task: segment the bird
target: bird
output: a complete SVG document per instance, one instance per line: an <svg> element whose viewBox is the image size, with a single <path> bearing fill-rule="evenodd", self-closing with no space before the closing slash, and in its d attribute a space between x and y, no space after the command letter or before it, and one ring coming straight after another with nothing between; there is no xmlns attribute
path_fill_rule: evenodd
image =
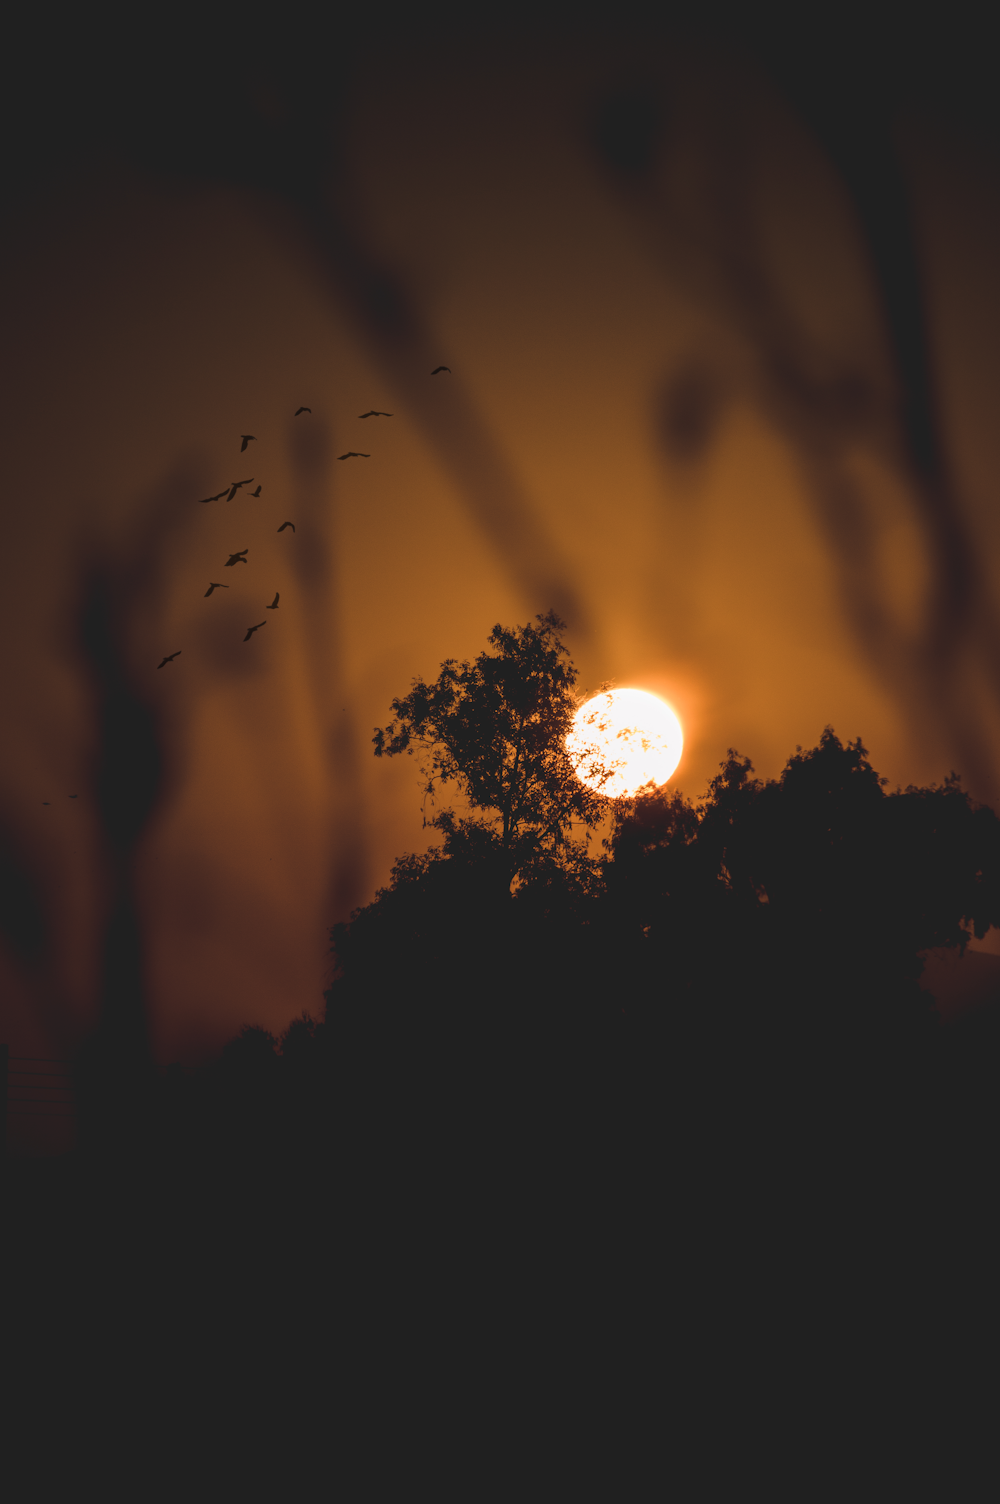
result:
<svg viewBox="0 0 1000 1504"><path fill-rule="evenodd" d="M277 609L279 601L279 592L276 592L273 602L267 607L264 609Z"/></svg>
<svg viewBox="0 0 1000 1504"><path fill-rule="evenodd" d="M295 524L290 521L286 521L277 530L278 534L290 527L294 533L296 531Z"/></svg>
<svg viewBox="0 0 1000 1504"><path fill-rule="evenodd" d="M70 794L68 797L71 799L75 799L78 798L78 794Z"/></svg>
<svg viewBox="0 0 1000 1504"><path fill-rule="evenodd" d="M365 454L360 452L350 451L338 457L339 460L345 460L351 457L370 457L370 454Z"/></svg>
<svg viewBox="0 0 1000 1504"><path fill-rule="evenodd" d="M249 641L255 631L259 630L259 628L266 624L266 620L258 624L248 627L246 635L243 641L245 642Z"/></svg>
<svg viewBox="0 0 1000 1504"><path fill-rule="evenodd" d="M178 650L178 651L170 655L164 657L158 666L159 670L168 663L173 661L178 656L179 656L182 650Z"/></svg>
<svg viewBox="0 0 1000 1504"><path fill-rule="evenodd" d="M442 365L434 369L430 374L435 375L444 372L451 374L450 368L446 366Z"/></svg>
<svg viewBox="0 0 1000 1504"><path fill-rule="evenodd" d="M362 419L365 419L371 416L394 416L390 413L376 410L370 410L370 411L358 417Z"/></svg>
<svg viewBox="0 0 1000 1504"><path fill-rule="evenodd" d="M262 488L261 485L258 485L256 491L252 493L249 493L251 497L255 498L260 496Z"/></svg>
<svg viewBox="0 0 1000 1504"><path fill-rule="evenodd" d="M228 487L223 489L221 492L207 498L201 499L200 504L208 504L223 497L229 488Z"/></svg>
<svg viewBox="0 0 1000 1504"><path fill-rule="evenodd" d="M311 408L304 406L300 406L294 415L296 417L303 413L311 413Z"/></svg>
<svg viewBox="0 0 1000 1504"><path fill-rule="evenodd" d="M245 556L248 552L248 548L238 552L232 553L226 562L225 567L233 567L239 562L248 563Z"/></svg>
<svg viewBox="0 0 1000 1504"><path fill-rule="evenodd" d="M50 802L51 801L42 801L43 806L50 807L51 807Z"/></svg>
<svg viewBox="0 0 1000 1504"><path fill-rule="evenodd" d="M256 436L249 434L241 435L242 441L240 453L245 451L249 442L252 441L256 441Z"/></svg>
<svg viewBox="0 0 1000 1504"><path fill-rule="evenodd" d="M208 598L216 588L230 588L229 586L218 582L210 582L208 590L205 593L205 598Z"/></svg>
<svg viewBox="0 0 1000 1504"><path fill-rule="evenodd" d="M241 487L251 483L254 478L250 476L247 480L231 483L231 489L227 497L227 501L231 501L237 492Z"/></svg>

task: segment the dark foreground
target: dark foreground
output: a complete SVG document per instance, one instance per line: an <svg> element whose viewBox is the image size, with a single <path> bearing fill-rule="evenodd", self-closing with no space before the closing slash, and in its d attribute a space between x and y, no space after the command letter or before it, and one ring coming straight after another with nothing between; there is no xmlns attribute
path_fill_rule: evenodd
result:
<svg viewBox="0 0 1000 1504"><path fill-rule="evenodd" d="M566 1004L519 1018L514 1007L476 1021L422 1011L417 1022L329 1021L279 1056L250 1047L198 1078L168 1077L125 1132L64 1160L8 1165L5 1183L5 1410L23 1456L104 1468L141 1498L185 1495L196 1467L199 1493L259 1483L267 1496L378 1498L429 1490L471 1498L564 1497L585 1482L595 1498L716 1497L726 1478L830 1481L873 1441L883 1442L954 1413L974 1428L996 1397L988 1366L988 1292L996 1276L999 1015L992 1011L877 1051L856 1038L752 1034L726 1017L667 1027L638 1007L588 1007L586 1018Z"/></svg>

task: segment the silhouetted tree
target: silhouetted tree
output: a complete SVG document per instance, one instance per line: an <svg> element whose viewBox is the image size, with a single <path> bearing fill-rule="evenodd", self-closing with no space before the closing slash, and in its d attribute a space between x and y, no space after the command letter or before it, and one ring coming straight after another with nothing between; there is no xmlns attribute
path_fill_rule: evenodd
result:
<svg viewBox="0 0 1000 1504"><path fill-rule="evenodd" d="M566 855L568 866L580 871L582 854L570 828L575 823L592 830L607 813L608 800L581 781L564 743L579 703L574 687L577 675L561 635L565 625L553 611L536 617L537 626L495 627L488 638L495 651L482 653L472 663L446 659L433 685L417 678L409 694L392 702L394 721L373 737L376 757L422 753L425 795L433 799L439 788L454 783L473 813L460 818L450 809L441 810L427 823L445 834L444 850L475 867L490 870L504 893L542 865Z"/></svg>
<svg viewBox="0 0 1000 1504"><path fill-rule="evenodd" d="M393 701L394 721L373 736L376 757L419 753L425 798L433 800L443 788L460 796L466 809L442 808L424 823L444 838L424 854L406 854L394 864L388 886L331 933L339 971L328 997L326 1024L334 1056L351 1056L349 1079L339 1077L342 1100L351 1099L354 1130L363 1122L365 1147L392 1178L407 1164L422 1184L430 1172L453 1188L481 1183L484 1162L526 1162L541 1138L526 1126L561 1097L553 1073L567 1073L587 1030L586 948L579 943L601 888L600 862L589 852L589 835L609 809L609 800L579 780L565 742L578 706L575 670L561 636L564 623L551 611L526 626L493 629L487 650L472 662L446 661L433 684L417 678L409 694ZM563 1015L570 1005L575 1015L568 1027Z"/></svg>
<svg viewBox="0 0 1000 1504"><path fill-rule="evenodd" d="M993 811L972 801L953 774L940 785L887 792L860 740L843 745L829 727L816 748L791 757L778 780L756 780L751 763L731 750L699 804L662 790L618 808L605 868L609 953L626 971L630 996L645 1002L646 1058L656 1060L687 1113L695 1100L714 1102L713 1121L724 1125L740 1184L760 1186L761 1166L790 1169L799 1186L822 1186L827 1195L833 1165L842 1185L893 1184L928 1165L946 1128L936 1078L941 1045L933 998L918 986L925 950L941 946L959 950L1000 920L1000 823ZM671 1072L671 1052L685 1061L683 1072Z"/></svg>
<svg viewBox="0 0 1000 1504"><path fill-rule="evenodd" d="M855 1024L871 1027L874 1009L886 1012L891 996L926 999L913 990L922 970L921 952L938 946L963 949L973 933L980 938L1000 917L1000 822L991 809L974 803L954 773L940 785L888 793L860 740L843 745L829 727L816 748L791 757L778 780L755 780L751 763L731 750L699 808L665 791L619 808L607 868L607 880L634 917L676 938L669 912L676 910L686 932L702 936L725 929L745 946L756 936L765 936L772 971L780 958L798 971L811 956L813 976L808 989L813 1010L821 994L837 996L839 1007L854 999Z"/></svg>

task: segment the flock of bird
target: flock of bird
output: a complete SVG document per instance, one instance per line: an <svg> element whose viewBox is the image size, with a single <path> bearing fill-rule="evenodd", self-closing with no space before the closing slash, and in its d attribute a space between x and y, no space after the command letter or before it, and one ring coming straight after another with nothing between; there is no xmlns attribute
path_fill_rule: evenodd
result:
<svg viewBox="0 0 1000 1504"><path fill-rule="evenodd" d="M254 476L243 480L232 481L218 493L200 500L200 504L206 505L225 498L227 502L232 501L240 490L253 482ZM231 554L223 567L234 567L241 563L246 565L249 547ZM371 453L350 450L337 457L341 462L354 458L371 458ZM359 415L360 420L377 417L393 418L393 414L382 410L371 409L367 412ZM249 626L243 639L245 644L268 622L266 617L262 622ZM240 454L244 453L251 442L257 442L254 434L241 434ZM216 589L231 587L223 582L210 581L204 597L211 597ZM161 669L181 655L180 649L163 657L156 668ZM290 528L294 534L296 530L294 521L286 520L276 529L279 534ZM429 373L433 376L443 373L451 374L449 366L441 365ZM272 602L265 609L269 611L278 609L280 594L276 591ZM293 416L311 415L311 408L303 405L298 408ZM261 497L262 484L258 484L256 490L248 494L253 498ZM51 801L42 801L43 806L51 807ZM70 799L78 799L78 794L69 794Z"/></svg>
<svg viewBox="0 0 1000 1504"><path fill-rule="evenodd" d="M254 476L243 480L232 481L218 493L200 500L200 504L206 505L225 498L227 502L231 502L242 488L252 483ZM248 548L229 555L224 567L234 567L240 563L247 564ZM371 458L371 453L350 450L337 457L340 462L355 458ZM371 409L358 417L363 420L373 417L394 417L392 413L380 410ZM266 623L266 619L248 627L243 641L248 642ZM241 434L240 454L245 453L249 443L257 441L254 434ZM204 597L209 598L216 589L231 587L221 582L210 581ZM181 655L182 649L163 657L157 668L161 669ZM276 531L280 534L290 527L294 534L296 530L294 522L285 520ZM301 405L293 416L297 418L305 414L311 415L311 408ZM450 367L440 365L430 373L433 377L444 372L450 374ZM277 610L279 605L279 593L276 592L272 603L264 609ZM248 495L253 498L261 496L262 485L258 484L256 490Z"/></svg>

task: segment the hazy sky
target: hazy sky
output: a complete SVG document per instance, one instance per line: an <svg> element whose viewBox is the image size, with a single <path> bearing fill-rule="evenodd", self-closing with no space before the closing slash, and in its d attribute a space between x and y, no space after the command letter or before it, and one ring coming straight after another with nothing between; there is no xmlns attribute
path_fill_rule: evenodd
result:
<svg viewBox="0 0 1000 1504"><path fill-rule="evenodd" d="M981 798L1000 800L993 616L1000 563L996 499L1000 225L994 145L985 125L912 88L884 116L848 91L827 137L759 56L709 40L587 28L525 40L514 24L493 33L356 35L326 83L310 70L306 105L262 46L242 73L224 150L200 154L183 93L159 78L160 131L131 143L119 120L43 160L8 195L4 245L4 461L2 818L10 890L27 880L43 895L48 936L36 961L3 954L3 1033L20 1053L68 1050L97 1017L101 926L109 890L94 796L95 700L79 640L80 590L93 563L117 583L126 671L160 723L168 775L136 864L152 1044L159 1059L194 1058L250 1021L278 1030L303 1009L321 1012L330 923L371 898L398 854L425 845L415 764L374 760L370 737L414 676L483 650L489 629L558 607L585 688L609 680L665 694L683 719L688 743L674 782L697 795L732 745L769 777L828 725L863 742L892 784L936 780L956 766ZM885 180L852 178L850 150L868 131ZM936 446L927 458L913 404L927 399ZM197 501L248 475L255 478L231 503ZM171 158L171 109L189 131ZM246 548L247 565L225 569L228 553Z"/></svg>

